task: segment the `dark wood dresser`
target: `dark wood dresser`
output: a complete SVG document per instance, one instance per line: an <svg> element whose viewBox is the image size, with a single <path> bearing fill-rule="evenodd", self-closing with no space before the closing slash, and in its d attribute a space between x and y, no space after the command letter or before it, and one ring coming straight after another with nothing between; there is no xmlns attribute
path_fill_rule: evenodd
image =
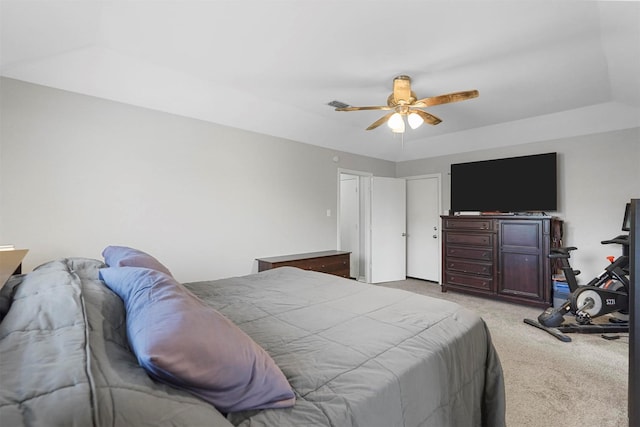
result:
<svg viewBox="0 0 640 427"><path fill-rule="evenodd" d="M552 278L551 263L548 257L551 248L560 245L562 221L554 217L538 215L514 216L486 215L462 216L442 216L443 226L443 276L442 291L454 290L522 304L543 307L551 305L551 288ZM553 236L552 231L560 235Z"/></svg>
<svg viewBox="0 0 640 427"><path fill-rule="evenodd" d="M350 278L350 252L332 250L328 251L295 254L265 258L258 258L258 272L284 266L288 266L331 274L347 278Z"/></svg>

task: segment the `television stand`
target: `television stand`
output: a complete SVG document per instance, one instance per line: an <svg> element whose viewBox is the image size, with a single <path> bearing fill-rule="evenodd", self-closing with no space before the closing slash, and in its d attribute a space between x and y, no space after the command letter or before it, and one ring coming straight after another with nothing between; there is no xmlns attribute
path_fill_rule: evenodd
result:
<svg viewBox="0 0 640 427"><path fill-rule="evenodd" d="M551 248L561 246L562 222L559 218L536 214L523 216L499 214L501 215L486 215L442 216L443 226L442 244L443 268L442 292L453 291L473 294L499 300L545 308L551 305L551 280L552 272L551 261L548 257Z"/></svg>

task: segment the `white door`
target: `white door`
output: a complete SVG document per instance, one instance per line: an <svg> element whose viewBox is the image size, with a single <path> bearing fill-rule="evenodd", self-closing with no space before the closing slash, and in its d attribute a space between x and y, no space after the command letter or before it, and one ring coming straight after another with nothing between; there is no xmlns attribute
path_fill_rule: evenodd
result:
<svg viewBox="0 0 640 427"><path fill-rule="evenodd" d="M407 276L436 282L440 282L440 196L440 175L430 175L421 177L407 178L406 182L407 186Z"/></svg>
<svg viewBox="0 0 640 427"><path fill-rule="evenodd" d="M406 183L405 179L378 177L372 177L370 189L371 193L370 210L370 272L369 283L375 283L402 280L406 280Z"/></svg>

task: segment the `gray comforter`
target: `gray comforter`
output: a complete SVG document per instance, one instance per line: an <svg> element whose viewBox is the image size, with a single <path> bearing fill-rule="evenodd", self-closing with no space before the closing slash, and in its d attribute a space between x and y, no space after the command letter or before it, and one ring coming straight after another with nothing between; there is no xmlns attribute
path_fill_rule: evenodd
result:
<svg viewBox="0 0 640 427"><path fill-rule="evenodd" d="M501 366L484 322L476 315L455 304L402 291L362 284L333 276L285 267L247 276L185 285L237 324L268 351L286 375L298 398L294 408L242 412L222 415L214 407L192 395L151 380L128 348L123 302L97 279L101 261L75 258L49 262L29 274L12 279L0 292L0 425L5 426L245 426L322 426L345 427L477 426L504 427L504 388Z"/></svg>
<svg viewBox="0 0 640 427"><path fill-rule="evenodd" d="M474 313L456 304L411 293L357 282L325 274L284 267L248 276L186 284L189 289L231 319L269 352L287 377L296 393L297 403L292 409L231 414L228 419L241 426L326 426L343 427L482 426L495 427L504 426L505 401L502 369L485 323Z"/></svg>

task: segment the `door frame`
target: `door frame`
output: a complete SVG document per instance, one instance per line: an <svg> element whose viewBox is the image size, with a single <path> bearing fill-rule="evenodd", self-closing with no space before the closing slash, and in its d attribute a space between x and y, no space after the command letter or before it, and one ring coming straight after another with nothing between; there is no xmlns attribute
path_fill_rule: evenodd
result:
<svg viewBox="0 0 640 427"><path fill-rule="evenodd" d="M432 174L426 174L404 177L407 181L411 180L422 179L436 179L437 181L438 194L436 202L437 204L437 211L440 216L443 213L442 208L442 173L434 173ZM438 273L437 275L439 284L442 284L442 230L441 232L442 224L440 220L437 232L439 245L438 254ZM411 227L407 224L407 230ZM407 192L407 199L409 197Z"/></svg>

